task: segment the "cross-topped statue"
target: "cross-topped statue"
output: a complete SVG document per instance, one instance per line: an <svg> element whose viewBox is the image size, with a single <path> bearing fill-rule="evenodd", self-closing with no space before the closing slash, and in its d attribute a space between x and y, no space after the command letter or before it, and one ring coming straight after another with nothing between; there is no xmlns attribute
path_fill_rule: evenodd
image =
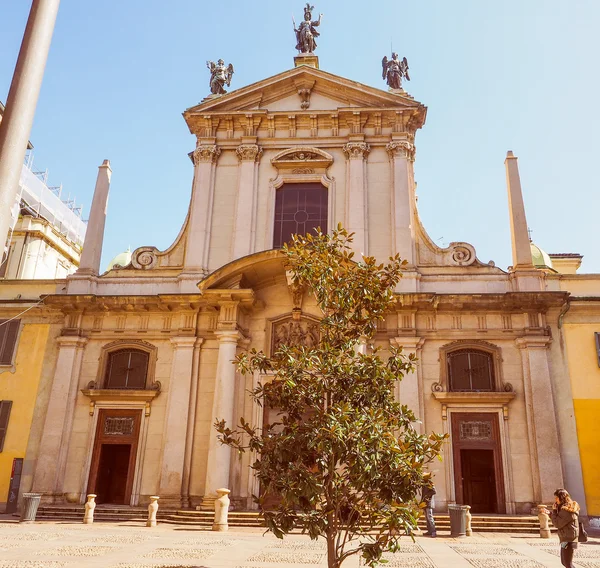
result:
<svg viewBox="0 0 600 568"><path fill-rule="evenodd" d="M293 15L292 18L297 42L296 49L301 53L313 53L317 46L315 39L320 35L315 28L320 25L323 14L319 14L319 19L316 21L312 21L312 12L315 8L308 3L304 9L304 19L297 29Z"/></svg>

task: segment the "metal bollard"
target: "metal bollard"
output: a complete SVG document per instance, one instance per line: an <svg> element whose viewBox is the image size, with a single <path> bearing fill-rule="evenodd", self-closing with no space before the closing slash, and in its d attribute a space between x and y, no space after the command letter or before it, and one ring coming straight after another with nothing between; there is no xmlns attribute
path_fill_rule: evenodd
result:
<svg viewBox="0 0 600 568"><path fill-rule="evenodd" d="M538 512L538 517L540 524L540 537L544 539L549 539L551 535L549 524L550 519L548 513L547 515L547 510L546 506L542 504L537 506Z"/></svg>
<svg viewBox="0 0 600 568"><path fill-rule="evenodd" d="M212 531L228 531L228 513L230 501L229 497L230 489L222 488L216 490L218 496L215 502L215 516Z"/></svg>
<svg viewBox="0 0 600 568"><path fill-rule="evenodd" d="M95 494L87 494L87 501L85 504L85 511L83 521L84 524L92 524L94 521L94 512L96 505L95 498L98 496Z"/></svg>
<svg viewBox="0 0 600 568"><path fill-rule="evenodd" d="M159 496L150 496L151 503L148 506L148 512L147 527L156 527L157 523L156 517L158 509L158 504Z"/></svg>

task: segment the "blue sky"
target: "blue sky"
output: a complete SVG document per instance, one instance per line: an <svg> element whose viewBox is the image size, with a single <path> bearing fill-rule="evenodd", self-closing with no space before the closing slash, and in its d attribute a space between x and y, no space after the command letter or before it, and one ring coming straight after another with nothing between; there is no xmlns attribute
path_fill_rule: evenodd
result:
<svg viewBox="0 0 600 568"><path fill-rule="evenodd" d="M599 151L598 72L600 4L597 0L505 0L498 2L475 0L421 0L417 2L315 0L316 11L325 13L317 52L323 70L383 89L380 61L393 48L409 60L412 81L405 88L428 108L427 124L417 135L416 176L421 217L431 237L440 244L463 240L474 244L481 261L493 260L503 269L512 263L503 159L510 148L519 158L526 210L534 241L548 252L578 252L585 255L582 272L600 272L600 250L596 233L600 196L596 167ZM201 0L62 0L32 134L37 169L49 169L49 181L84 204L84 218L88 216L98 164L109 157L113 172L102 265L127 247L151 245L166 249L177 234L187 211L193 168L187 154L195 145L180 114L208 94L207 59L223 58L235 66L232 90L291 68L295 54L291 15L301 19L303 2L284 0L205 2ZM28 0L3 2L0 33L0 101L6 99L30 4Z"/></svg>

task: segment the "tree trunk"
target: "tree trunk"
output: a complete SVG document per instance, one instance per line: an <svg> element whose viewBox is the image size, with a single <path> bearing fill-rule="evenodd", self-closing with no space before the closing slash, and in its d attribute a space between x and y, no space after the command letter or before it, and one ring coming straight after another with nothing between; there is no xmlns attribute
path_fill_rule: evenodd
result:
<svg viewBox="0 0 600 568"><path fill-rule="evenodd" d="M327 531L327 548L328 564L328 568L340 568L340 564L337 556L335 542L335 538L336 536L334 531L331 529Z"/></svg>

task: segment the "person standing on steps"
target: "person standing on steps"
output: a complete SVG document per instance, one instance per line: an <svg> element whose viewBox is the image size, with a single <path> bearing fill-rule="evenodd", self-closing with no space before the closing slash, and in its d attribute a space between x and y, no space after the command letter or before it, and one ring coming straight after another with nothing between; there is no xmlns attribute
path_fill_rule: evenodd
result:
<svg viewBox="0 0 600 568"><path fill-rule="evenodd" d="M427 531L425 535L435 538L437 535L435 523L433 515L433 510L435 505L434 498L436 491L432 481L431 472L426 472L423 477L424 477L425 484L422 489L422 494L421 498L425 505L425 515L427 527Z"/></svg>
<svg viewBox="0 0 600 568"><path fill-rule="evenodd" d="M564 489L558 489L554 492L555 502L549 514L553 524L558 530L558 534L560 542L560 552L561 564L566 568L575 568L573 562L574 552L578 545L579 527L579 512L580 508L577 502L573 501L568 492Z"/></svg>

